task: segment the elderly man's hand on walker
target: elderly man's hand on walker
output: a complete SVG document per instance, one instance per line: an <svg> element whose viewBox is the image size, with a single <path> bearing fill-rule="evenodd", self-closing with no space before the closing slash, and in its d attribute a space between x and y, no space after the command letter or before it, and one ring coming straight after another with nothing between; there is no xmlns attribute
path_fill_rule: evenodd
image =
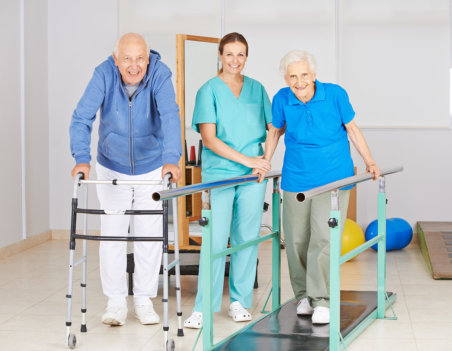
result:
<svg viewBox="0 0 452 351"><path fill-rule="evenodd" d="M164 164L162 168L162 179L164 178L165 174L170 173L171 173L172 177L171 178L171 182L175 183L179 180L181 176L181 172L178 166L174 164Z"/></svg>
<svg viewBox="0 0 452 351"><path fill-rule="evenodd" d="M78 164L72 169L71 174L73 179L75 179L76 175L79 173L83 173L84 175L84 179L89 179L90 167L90 165L86 163L81 163L79 164Z"/></svg>

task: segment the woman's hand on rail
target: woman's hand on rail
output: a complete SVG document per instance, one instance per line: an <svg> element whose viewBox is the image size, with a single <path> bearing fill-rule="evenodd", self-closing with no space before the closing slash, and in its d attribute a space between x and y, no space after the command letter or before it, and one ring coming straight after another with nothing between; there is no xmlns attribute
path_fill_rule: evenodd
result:
<svg viewBox="0 0 452 351"><path fill-rule="evenodd" d="M86 180L89 179L90 167L91 166L87 163L82 163L78 164L72 169L71 174L73 179L75 179L75 178L78 173L82 173L84 174L84 178L82 178Z"/></svg>
<svg viewBox="0 0 452 351"><path fill-rule="evenodd" d="M373 179L376 180L380 176L381 172L380 168L374 163L370 163L372 164L366 165L366 172L369 173L373 174Z"/></svg>
<svg viewBox="0 0 452 351"><path fill-rule="evenodd" d="M245 160L244 165L250 168L264 170L262 171L266 172L271 170L271 162L267 160L263 159L263 156L258 156L254 157L246 157L246 162Z"/></svg>
<svg viewBox="0 0 452 351"><path fill-rule="evenodd" d="M171 173L172 177L171 178L171 182L175 183L179 180L181 176L181 172L178 166L179 165L171 164L164 164L162 168L162 180L167 173Z"/></svg>
<svg viewBox="0 0 452 351"><path fill-rule="evenodd" d="M258 178L257 182L260 183L265 179L265 176L267 172L261 169L253 169L252 174L255 174L259 176L259 180Z"/></svg>

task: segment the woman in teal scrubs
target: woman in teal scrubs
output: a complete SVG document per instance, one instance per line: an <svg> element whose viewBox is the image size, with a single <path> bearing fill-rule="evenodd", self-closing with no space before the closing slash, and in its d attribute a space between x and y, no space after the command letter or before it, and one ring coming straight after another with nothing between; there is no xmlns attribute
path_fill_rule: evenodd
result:
<svg viewBox="0 0 452 351"><path fill-rule="evenodd" d="M271 124L272 117L270 101L264 88L259 82L241 74L248 55L248 46L244 37L238 33L231 33L223 37L219 46L219 57L223 67L217 76L206 82L197 93L192 126L194 130L201 133L204 146L202 153L202 182L207 182L256 173L264 173L271 168L270 162L262 159L263 151L262 144L266 139L266 129L273 128ZM231 247L259 237L266 182L242 184L234 187L212 189L211 196L213 245L213 254L227 248L229 235ZM229 278L230 302L229 314L235 322L252 320L251 314L245 309L252 307L252 297L256 271L257 245L231 254ZM221 305L225 268L225 257L215 259L213 266L213 312L219 312ZM202 324L202 293L201 289L202 271L201 265L198 283L198 291L192 315L184 322L184 326L190 328L200 328Z"/></svg>

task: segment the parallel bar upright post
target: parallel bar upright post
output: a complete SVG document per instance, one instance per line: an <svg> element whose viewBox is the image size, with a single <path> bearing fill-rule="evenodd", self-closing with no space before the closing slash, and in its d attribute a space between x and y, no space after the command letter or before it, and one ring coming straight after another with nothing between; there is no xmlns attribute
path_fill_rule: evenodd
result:
<svg viewBox="0 0 452 351"><path fill-rule="evenodd" d="M272 240L272 310L275 310L280 307L280 282L281 246L280 218L280 199L279 182L279 178L274 178L273 183L272 208L272 231L278 233Z"/></svg>
<svg viewBox="0 0 452 351"><path fill-rule="evenodd" d="M335 190L331 192L331 205L330 220L327 222L330 227L330 325L329 348L330 351L337 351L339 346L340 320L340 266L341 244L341 234L340 230L341 226L340 219L341 218L339 208L339 190Z"/></svg>
<svg viewBox="0 0 452 351"><path fill-rule="evenodd" d="M203 197L202 201L203 203L202 216L205 220L205 223L202 228L201 268L202 268L202 289L203 329L203 350L210 350L213 344L213 320L212 297L212 281L213 277L212 270L213 261L212 246L212 226L211 221L210 190L203 191Z"/></svg>
<svg viewBox="0 0 452 351"><path fill-rule="evenodd" d="M385 177L380 177L379 180L378 207L378 235L380 239L378 243L378 260L377 283L377 319L383 319L385 315L385 305L386 283L386 202L385 181Z"/></svg>

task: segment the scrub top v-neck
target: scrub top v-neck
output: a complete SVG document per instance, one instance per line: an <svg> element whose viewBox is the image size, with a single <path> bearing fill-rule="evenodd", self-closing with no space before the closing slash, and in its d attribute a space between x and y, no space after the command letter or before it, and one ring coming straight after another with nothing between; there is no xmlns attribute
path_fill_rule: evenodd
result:
<svg viewBox="0 0 452 351"><path fill-rule="evenodd" d="M266 125L272 121L271 104L267 94L262 84L244 75L244 82L238 99L221 78L215 77L206 82L197 92L192 122L192 128L199 133L199 123L216 123L216 136L233 149L247 156L251 157L263 155L262 143L266 140ZM240 164L222 157L205 147L202 152L202 172L203 182L250 174L251 169Z"/></svg>

